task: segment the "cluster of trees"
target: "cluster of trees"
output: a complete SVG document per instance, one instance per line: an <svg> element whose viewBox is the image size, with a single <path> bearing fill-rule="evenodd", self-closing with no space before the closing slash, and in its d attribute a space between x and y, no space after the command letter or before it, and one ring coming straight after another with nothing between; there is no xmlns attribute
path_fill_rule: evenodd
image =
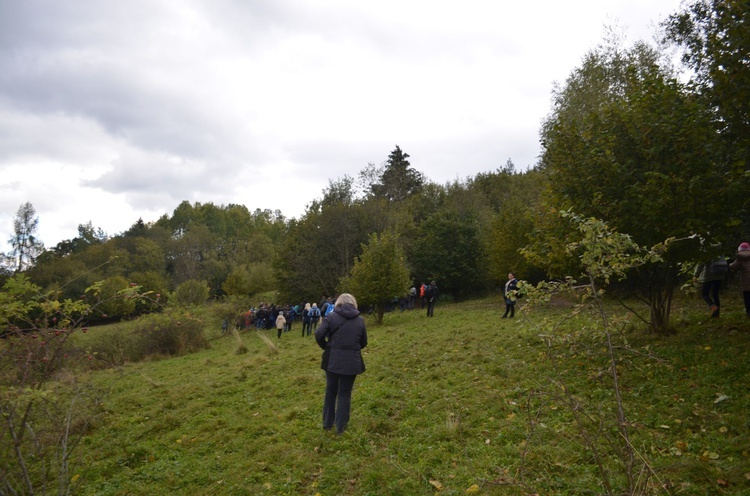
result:
<svg viewBox="0 0 750 496"><path fill-rule="evenodd" d="M534 204L542 190L543 174L535 169L518 173L510 161L500 170L442 186L430 182L410 165L409 155L396 146L382 166L368 165L356 180L348 176L330 181L321 198L313 200L299 219L286 219L278 212L256 210L253 214L243 206L182 203L171 213L150 224L139 220L126 232L109 237L89 224L79 225L79 235L38 254L29 266L15 267L42 288L59 290L62 298L78 299L94 281L104 280L102 291L105 296L133 283L160 296L162 302L182 285L195 280L207 283L211 297L248 296L275 288L284 302L313 301L342 291L344 287L369 288L362 304L378 305L386 294L390 298L405 294L411 284L437 279L443 292L459 299L487 291L510 270L525 263L516 248L525 243L524 233L507 236L504 228L532 215L522 204ZM366 251L375 254L377 244L388 244L386 251L399 259L398 277L387 277L391 285L377 289L351 277L353 268L360 262L360 273L368 273ZM152 310L153 302L149 308L111 308L105 313L110 318ZM500 211L509 222L497 222ZM385 267L381 261L368 267Z"/></svg>
<svg viewBox="0 0 750 496"><path fill-rule="evenodd" d="M52 248L35 252L35 256L24 264L12 262L25 259L20 256L6 258L6 276L21 271L35 284L48 290L58 290L61 299L78 299L95 281L102 281L102 298L106 299L121 289L134 284L159 296L159 301L143 303L120 301L112 308L104 308L100 313L108 318L116 318L131 314L151 311L183 284L199 281L205 282L214 297L229 294L252 294L274 288L271 264L276 248L283 240L286 229L286 221L280 212L262 211L249 212L246 207L238 205L220 206L183 202L169 215L164 215L155 222L146 224L140 219L124 233L109 237L100 229L94 229L90 223L79 225L77 238L62 241ZM12 246L23 246L25 239L31 239L27 232L34 232L37 221L29 204L20 208L18 218L30 212L33 221L11 238ZM25 255L32 252L27 248L17 250Z"/></svg>
<svg viewBox="0 0 750 496"><path fill-rule="evenodd" d="M638 267L630 277L635 293L647 303L651 314L646 320L656 331L668 330L670 307L681 264L723 253L728 256L750 226L748 211L750 172L750 66L747 62L750 43L750 13L744 0L695 0L662 23L664 43L683 49L682 68L662 59L660 49L641 42L627 48L612 39L591 50L563 84L554 90L552 108L541 129L542 154L538 165L518 172L511 161L496 170L441 186L410 166L409 155L397 146L380 166L370 164L357 175L334 179L299 219L285 219L279 212L249 211L241 205L183 204L154 223L137 222L127 232L108 238L88 224L79 226L79 236L40 253L33 248L33 214L21 216L13 242L15 266L43 288L66 283L58 289L74 298L94 280L102 279L113 288L132 282L166 296L187 281L205 281L212 296L247 295L274 288L284 301L314 301L350 287L369 292L359 299L403 294L409 286L436 278L443 293L458 299L494 289L509 271L529 280L577 274L579 261L565 250L578 233L559 212L566 211L603 220L647 249L672 239L660 260ZM679 70L687 68L693 76L688 82L678 78Z"/></svg>

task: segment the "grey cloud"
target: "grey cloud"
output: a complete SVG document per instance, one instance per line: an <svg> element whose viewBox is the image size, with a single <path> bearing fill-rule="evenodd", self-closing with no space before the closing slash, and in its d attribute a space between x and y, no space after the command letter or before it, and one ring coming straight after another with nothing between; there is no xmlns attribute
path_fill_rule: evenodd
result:
<svg viewBox="0 0 750 496"><path fill-rule="evenodd" d="M219 143L231 135L232 125L223 109L211 108L204 95L194 93L202 81L184 81L200 77L200 70L169 74L176 61L163 60L166 68L141 61L149 52L170 49L157 44L161 42L159 22L168 25L167 16L154 15L151 3L142 13L136 4L127 9L122 4L78 2L2 2L0 13L0 67L0 94L17 109L38 114L62 113L94 120L112 135L146 149L163 151L198 158L215 157ZM189 60L200 69L201 59ZM221 95L222 87L212 89Z"/></svg>

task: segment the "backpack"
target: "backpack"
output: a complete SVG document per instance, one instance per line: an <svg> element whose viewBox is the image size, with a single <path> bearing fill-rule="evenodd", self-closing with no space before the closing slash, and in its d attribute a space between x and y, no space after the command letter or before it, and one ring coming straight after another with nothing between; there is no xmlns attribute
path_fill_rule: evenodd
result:
<svg viewBox="0 0 750 496"><path fill-rule="evenodd" d="M309 314L312 319L316 319L320 317L320 311L317 307L313 307L309 310Z"/></svg>
<svg viewBox="0 0 750 496"><path fill-rule="evenodd" d="M326 317L332 313L335 307L333 303L329 303L325 310L325 315Z"/></svg>
<svg viewBox="0 0 750 496"><path fill-rule="evenodd" d="M728 272L728 264L726 260L722 258L719 258L709 263L707 269L707 273L713 276L717 276L724 275Z"/></svg>

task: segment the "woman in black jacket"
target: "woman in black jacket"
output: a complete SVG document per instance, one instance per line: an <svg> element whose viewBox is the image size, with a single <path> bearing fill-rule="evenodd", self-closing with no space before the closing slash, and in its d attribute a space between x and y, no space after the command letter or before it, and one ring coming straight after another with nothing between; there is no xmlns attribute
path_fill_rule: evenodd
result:
<svg viewBox="0 0 750 496"><path fill-rule="evenodd" d="M508 280L505 285L503 290L503 294L506 306L504 316L503 314L502 318L507 318L508 316L513 319L515 311L516 297L515 290L516 292L518 288L518 282L513 273L508 273Z"/></svg>
<svg viewBox="0 0 750 496"><path fill-rule="evenodd" d="M336 301L333 313L329 314L315 331L316 342L324 350L321 367L326 373L326 389L323 410L323 429L330 430L335 424L338 435L345 431L349 420L351 403L351 393L356 376L366 370L361 351L367 344L367 336L364 319L360 315L355 297L345 292Z"/></svg>

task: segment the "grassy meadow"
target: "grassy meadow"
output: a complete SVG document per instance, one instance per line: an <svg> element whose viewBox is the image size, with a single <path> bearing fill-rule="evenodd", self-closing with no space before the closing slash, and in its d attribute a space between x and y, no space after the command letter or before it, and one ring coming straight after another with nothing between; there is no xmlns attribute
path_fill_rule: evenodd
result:
<svg viewBox="0 0 750 496"><path fill-rule="evenodd" d="M367 371L356 379L349 430L341 437L321 429L321 411L325 381L314 337L301 336L301 322L277 340L275 330L222 335L219 321L205 323L210 348L190 355L96 371L83 378L108 391L96 421L76 452L75 492L85 495L142 495L165 494L213 495L346 495L507 494L580 495L605 493L601 473L606 473L613 494L622 494L627 486L621 436L617 429L617 406L604 342L594 313L571 314L572 303L561 301L530 310L523 301L515 319L503 319L499 297L438 305L432 319L419 310L389 313L380 327L368 321L369 346L364 350ZM673 318L680 332L670 336L647 335L634 321L618 323L615 339L620 390L637 471L632 475L642 494L750 494L750 427L748 386L750 323L741 311L740 299L727 291L722 318L710 320L701 301L691 298L677 302ZM94 329L77 337L82 345L96 333L127 332L127 323ZM617 315L623 311L614 305L609 310Z"/></svg>

